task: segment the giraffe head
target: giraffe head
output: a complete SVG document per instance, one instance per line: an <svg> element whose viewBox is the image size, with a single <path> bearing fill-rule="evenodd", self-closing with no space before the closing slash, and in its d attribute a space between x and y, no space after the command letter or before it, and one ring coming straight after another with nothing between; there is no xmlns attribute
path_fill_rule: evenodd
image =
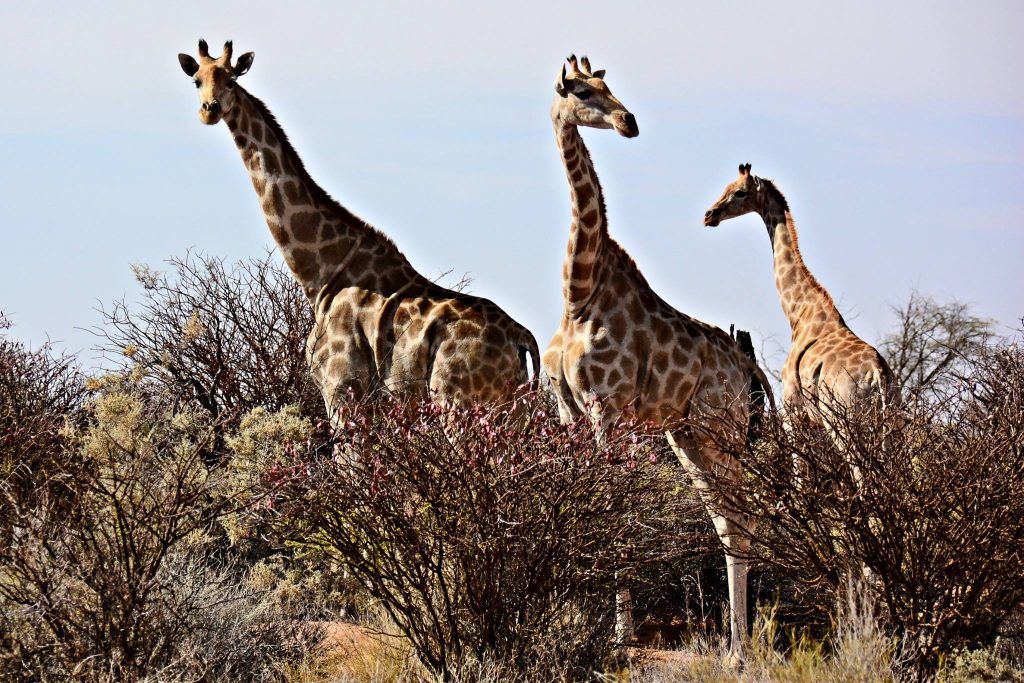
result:
<svg viewBox="0 0 1024 683"><path fill-rule="evenodd" d="M764 182L751 174L751 164L739 164L739 177L728 185L721 196L704 215L704 226L715 227L721 222L757 210L760 204L759 199L764 186Z"/></svg>
<svg viewBox="0 0 1024 683"><path fill-rule="evenodd" d="M636 137L639 132L635 118L611 92L604 80L605 70L592 70L588 58L584 56L578 60L573 54L568 59L569 69L563 64L560 75L554 84L557 95L552 106L552 116L570 124L601 128L613 128L621 135L628 138Z"/></svg>
<svg viewBox="0 0 1024 683"><path fill-rule="evenodd" d="M231 110L235 100L235 80L248 71L251 66L254 56L253 52L244 53L232 66L232 41L227 41L221 56L215 59L210 56L206 41L200 39L198 45L199 62L191 56L183 53L177 56L183 71L192 78L199 93L201 106L199 112L200 121L210 125L218 123L225 114Z"/></svg>

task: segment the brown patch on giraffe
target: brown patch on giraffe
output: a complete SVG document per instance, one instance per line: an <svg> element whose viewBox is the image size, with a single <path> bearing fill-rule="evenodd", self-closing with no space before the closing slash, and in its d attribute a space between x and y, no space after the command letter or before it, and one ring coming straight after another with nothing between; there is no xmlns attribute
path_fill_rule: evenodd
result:
<svg viewBox="0 0 1024 683"><path fill-rule="evenodd" d="M291 205L304 204L308 203L308 196L300 187L296 181L289 180L283 184L285 195Z"/></svg>
<svg viewBox="0 0 1024 683"><path fill-rule="evenodd" d="M282 201L280 190L277 186L274 186L269 194L265 196L262 202L262 207L265 213L270 214L279 218L284 212L284 205Z"/></svg>
<svg viewBox="0 0 1024 683"><path fill-rule="evenodd" d="M581 263L577 263L573 273L572 272L573 279L589 279L591 275L595 263L589 263L585 264Z"/></svg>
<svg viewBox="0 0 1024 683"><path fill-rule="evenodd" d="M320 246L320 251L321 259L325 264L336 265L343 261L346 251L341 240L337 240Z"/></svg>
<svg viewBox="0 0 1024 683"><path fill-rule="evenodd" d="M598 212L595 208L581 215L580 219L584 226L591 228L597 226L598 216Z"/></svg>
<svg viewBox="0 0 1024 683"><path fill-rule="evenodd" d="M268 227L273 237L278 244L283 247L287 246L290 242L290 237L287 231L283 229L279 222L268 222Z"/></svg>
<svg viewBox="0 0 1024 683"><path fill-rule="evenodd" d="M282 165L276 153L268 149L264 149L263 153L264 159L264 168L269 175L278 175L282 173Z"/></svg>
<svg viewBox="0 0 1024 683"><path fill-rule="evenodd" d="M608 328L610 337L618 341L624 341L627 333L627 323L625 317L621 311L615 311L608 319Z"/></svg>
<svg viewBox="0 0 1024 683"><path fill-rule="evenodd" d="M639 325L645 322L646 318L646 312L636 297L631 297L628 304L628 310L631 320L634 325Z"/></svg>
<svg viewBox="0 0 1024 683"><path fill-rule="evenodd" d="M594 188L590 185L581 185L577 190L577 201L580 206L585 206L592 200L595 195Z"/></svg>
<svg viewBox="0 0 1024 683"><path fill-rule="evenodd" d="M316 242L321 220L320 215L316 212L306 211L293 214L290 221L290 227L296 239L302 242Z"/></svg>
<svg viewBox="0 0 1024 683"><path fill-rule="evenodd" d="M326 242L331 240L337 237L339 232L337 226L326 220L324 220L321 225L320 236L320 240Z"/></svg>
<svg viewBox="0 0 1024 683"><path fill-rule="evenodd" d="M423 331L426 325L425 321L421 318L413 318L406 329L406 335L413 337L418 337Z"/></svg>
<svg viewBox="0 0 1024 683"><path fill-rule="evenodd" d="M672 340L673 335L672 331L666 322L656 318L652 323L653 330L655 334L656 340L659 345L668 345Z"/></svg>
<svg viewBox="0 0 1024 683"><path fill-rule="evenodd" d="M316 253L312 250L301 248L293 248L290 253L294 261L294 269L298 275L304 279L310 279L315 276L319 268Z"/></svg>
<svg viewBox="0 0 1024 683"><path fill-rule="evenodd" d="M347 270L357 277L365 273L370 262L371 254L363 248L352 255L348 263Z"/></svg>

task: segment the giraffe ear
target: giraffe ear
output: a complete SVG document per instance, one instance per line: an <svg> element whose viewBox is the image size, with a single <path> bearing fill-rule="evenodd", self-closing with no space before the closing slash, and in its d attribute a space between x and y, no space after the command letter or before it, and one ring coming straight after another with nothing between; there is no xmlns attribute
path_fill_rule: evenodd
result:
<svg viewBox="0 0 1024 683"><path fill-rule="evenodd" d="M567 97L568 91L568 86L566 82L566 68L563 63L561 73L555 84L555 92L562 97Z"/></svg>
<svg viewBox="0 0 1024 683"><path fill-rule="evenodd" d="M593 70L592 76L595 78L603 79L606 73L606 69L599 69L594 71Z"/></svg>
<svg viewBox="0 0 1024 683"><path fill-rule="evenodd" d="M180 52L178 56L179 63L183 71L190 77L194 76L199 69L199 65L194 58L189 55Z"/></svg>
<svg viewBox="0 0 1024 683"><path fill-rule="evenodd" d="M248 72L251 67L254 57L254 52L247 52L239 57L233 70L236 77L240 76Z"/></svg>

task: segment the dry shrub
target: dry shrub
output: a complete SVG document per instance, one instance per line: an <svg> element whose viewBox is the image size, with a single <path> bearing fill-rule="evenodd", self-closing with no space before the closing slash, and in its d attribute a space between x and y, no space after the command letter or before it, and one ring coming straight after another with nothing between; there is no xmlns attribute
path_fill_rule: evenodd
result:
<svg viewBox="0 0 1024 683"><path fill-rule="evenodd" d="M324 415L323 401L310 375L304 347L313 322L311 304L291 274L270 255L228 265L223 260L191 253L168 261L169 272L160 272L143 265L133 267L143 293L134 305L122 300L101 311L106 325L96 330L108 359L127 369L139 369L173 401L202 410L217 427L215 448L222 447L221 435L236 427L241 417L257 406L274 410L296 404L302 414L319 418Z"/></svg>
<svg viewBox="0 0 1024 683"><path fill-rule="evenodd" d="M202 459L212 432L208 423L188 413L169 414L134 395L130 378L115 375L95 384L99 395L89 407L90 421L83 431L65 432L60 454L47 469L32 472L31 488L2 487L12 511L10 542L0 547L0 672L5 680L81 679L103 681L251 678L272 674L278 661L297 657L301 634L259 590L246 588L229 560L215 556L216 545L208 536L224 515L238 507L238 495L224 493L224 473L208 469Z"/></svg>
<svg viewBox="0 0 1024 683"><path fill-rule="evenodd" d="M775 607L761 609L754 619L752 636L745 647L743 666L739 668L730 658L727 640L696 639L681 650L665 653L650 653L635 664L630 679L642 683L662 683L690 681L704 683L764 683L778 681L797 683L880 683L896 680L899 674L898 643L881 630L875 618L870 596L862 584L850 582L830 614L831 636L823 640L808 638L796 633L784 633Z"/></svg>
<svg viewBox="0 0 1024 683"><path fill-rule="evenodd" d="M917 677L932 675L943 653L990 645L1007 619L1024 601L1024 426L1024 348L1013 344L986 352L945 397L908 401L898 406L858 405L819 416L825 427L795 414L785 424L777 416L766 421L758 449L734 453L747 473L740 487L721 479L712 485L729 493L756 524L754 555L788 575L797 587L841 589L849 578L867 572L871 593L887 626L905 639Z"/></svg>
<svg viewBox="0 0 1024 683"><path fill-rule="evenodd" d="M36 480L55 466L63 451L69 428L82 424L84 417L83 407L86 394L84 381L72 357L54 355L48 345L34 351L5 336L0 338L0 495L0 545L6 543L19 507L31 500ZM5 332L11 325L0 311L0 332ZM59 482L53 482L58 487L48 493L59 496Z"/></svg>
<svg viewBox="0 0 1024 683"><path fill-rule="evenodd" d="M879 348L889 363L896 379L905 392L925 397L942 396L956 390L959 375L970 370L971 364L984 356L995 336L993 322L975 315L970 306L955 300L940 302L915 290L911 292L905 303L890 308L897 318L896 328L882 339Z"/></svg>
<svg viewBox="0 0 1024 683"><path fill-rule="evenodd" d="M511 406L457 409L380 397L371 403L348 402L340 407L336 438L308 449L297 448L289 459L264 462L267 480L274 488L278 528L296 543L315 548L340 561L378 603L428 668L443 678L474 677L473 671L500 670L518 678L542 670L546 675L581 676L599 666L610 651L614 613L612 598L616 581L633 581L643 565L670 557L686 539L680 537L677 520L705 514L695 499L681 494L677 468L651 465L645 436L633 430L614 431L598 444L589 425L560 426L547 401L530 394Z"/></svg>

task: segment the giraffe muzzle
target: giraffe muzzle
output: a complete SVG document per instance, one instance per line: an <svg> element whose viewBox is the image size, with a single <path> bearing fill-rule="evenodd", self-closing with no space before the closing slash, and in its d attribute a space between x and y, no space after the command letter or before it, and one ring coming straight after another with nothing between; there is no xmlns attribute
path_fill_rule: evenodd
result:
<svg viewBox="0 0 1024 683"><path fill-rule="evenodd" d="M202 102L199 113L200 120L207 125L213 125L219 123L223 114L223 109L218 101L214 100L209 102Z"/></svg>
<svg viewBox="0 0 1024 683"><path fill-rule="evenodd" d="M639 129L635 118L632 113L626 112L616 117L616 129L619 134L625 137L630 138L636 137L639 133Z"/></svg>
<svg viewBox="0 0 1024 683"><path fill-rule="evenodd" d="M704 216L704 225L708 227L717 227L720 222L720 215L718 209L711 209L706 212Z"/></svg>

